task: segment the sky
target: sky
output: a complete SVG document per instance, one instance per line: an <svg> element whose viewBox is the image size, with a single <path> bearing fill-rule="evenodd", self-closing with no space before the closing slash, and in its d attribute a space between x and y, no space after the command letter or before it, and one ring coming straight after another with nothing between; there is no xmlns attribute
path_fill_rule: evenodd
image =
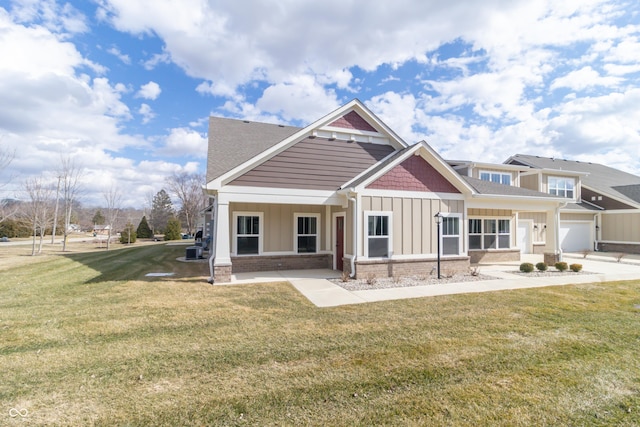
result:
<svg viewBox="0 0 640 427"><path fill-rule="evenodd" d="M83 205L104 206L104 192L115 186L124 194L123 205L142 208L153 194L166 187L166 176L179 172L204 173L206 167L208 119L210 115L304 127L357 97L409 144L425 140L446 159L501 163L517 153L601 163L640 175L640 3L636 0L335 0L312 1L298 0L70 0L0 0L0 149L15 151L15 159L1 175L0 197L25 198L21 189L26 178L37 176L53 184L61 158L70 158L83 169Z"/></svg>

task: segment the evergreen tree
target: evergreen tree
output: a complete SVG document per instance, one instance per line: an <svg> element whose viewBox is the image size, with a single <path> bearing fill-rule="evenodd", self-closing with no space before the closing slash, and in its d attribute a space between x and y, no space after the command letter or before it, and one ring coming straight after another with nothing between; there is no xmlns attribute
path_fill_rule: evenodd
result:
<svg viewBox="0 0 640 427"><path fill-rule="evenodd" d="M173 216L168 220L164 235L164 241L171 240L181 240L181 225L179 220L174 216Z"/></svg>
<svg viewBox="0 0 640 427"><path fill-rule="evenodd" d="M136 243L135 242L137 238L137 235L133 225L129 222L125 225L125 229L121 232L120 238L120 242L124 244Z"/></svg>
<svg viewBox="0 0 640 427"><path fill-rule="evenodd" d="M153 228L153 232L161 234L164 232L168 221L174 212L173 206L170 197L166 191L162 189L153 197L151 213L150 214L151 224Z"/></svg>
<svg viewBox="0 0 640 427"><path fill-rule="evenodd" d="M106 221L104 216L101 211L102 210L97 210L93 217L92 222L93 220L93 225L105 225Z"/></svg>
<svg viewBox="0 0 640 427"><path fill-rule="evenodd" d="M143 216L138 226L136 231L137 237L142 238L151 238L153 237L153 233L147 221L146 216Z"/></svg>

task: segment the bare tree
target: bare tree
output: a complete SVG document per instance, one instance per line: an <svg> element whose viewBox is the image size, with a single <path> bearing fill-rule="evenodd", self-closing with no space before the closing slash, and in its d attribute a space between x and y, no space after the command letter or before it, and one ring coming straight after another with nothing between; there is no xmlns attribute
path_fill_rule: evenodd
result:
<svg viewBox="0 0 640 427"><path fill-rule="evenodd" d="M51 223L53 213L52 198L52 189L43 183L42 177L34 177L26 180L24 184L24 188L29 198L29 202L23 206L25 215L31 223L33 240L32 241L32 256L36 254L36 238L39 234L39 245L37 253L41 253L42 249L45 230Z"/></svg>
<svg viewBox="0 0 640 427"><path fill-rule="evenodd" d="M7 199L0 199L0 223L14 215L17 211L17 204L13 203L8 203ZM0 174L8 167L15 157L15 152L5 148L0 148ZM5 180L0 180L0 189L4 187L10 180L10 177Z"/></svg>
<svg viewBox="0 0 640 427"><path fill-rule="evenodd" d="M181 203L181 212L184 216L185 221L188 234L191 234L195 227L195 222L197 219L200 211L204 208L205 202L205 197L202 187L205 182L204 174L191 174L183 172L178 174L175 173L167 178L167 184L169 189L173 194Z"/></svg>
<svg viewBox="0 0 640 427"><path fill-rule="evenodd" d="M63 245L62 250L66 252L66 248L71 222L72 209L76 199L79 195L81 188L80 180L83 174L83 170L75 165L75 162L69 157L63 158L61 160L60 169L58 174L60 182L62 201L64 216Z"/></svg>
<svg viewBox="0 0 640 427"><path fill-rule="evenodd" d="M117 187L112 183L111 187L103 193L107 205L106 208L106 218L108 229L107 250L111 249L110 248L110 244L112 235L112 231L116 223L119 214L121 209L122 199L122 195Z"/></svg>

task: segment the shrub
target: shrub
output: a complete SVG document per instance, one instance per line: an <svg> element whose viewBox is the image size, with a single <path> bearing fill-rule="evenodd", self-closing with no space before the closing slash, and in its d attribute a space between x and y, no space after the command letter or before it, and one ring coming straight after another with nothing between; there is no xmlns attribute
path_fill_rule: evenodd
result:
<svg viewBox="0 0 640 427"><path fill-rule="evenodd" d="M522 263L519 268L521 272L528 273L532 272L534 269L534 265L531 263Z"/></svg>
<svg viewBox="0 0 640 427"><path fill-rule="evenodd" d="M548 268L547 264L544 262L540 262L536 264L536 266L537 270L542 271L546 271Z"/></svg>
<svg viewBox="0 0 640 427"><path fill-rule="evenodd" d="M573 263L575 264L572 264L568 267L574 272L580 272L582 270L582 266L581 264Z"/></svg>
<svg viewBox="0 0 640 427"><path fill-rule="evenodd" d="M132 243L136 243L137 236L136 232L132 224L128 222L124 229L120 234L120 242L124 244Z"/></svg>
<svg viewBox="0 0 640 427"><path fill-rule="evenodd" d="M165 241L174 240L181 240L181 227L180 222L176 217L172 217L168 220L165 232L164 239Z"/></svg>
<svg viewBox="0 0 640 427"><path fill-rule="evenodd" d="M558 271L562 272L567 270L568 268L568 266L566 262L557 262L556 264L555 262L555 267Z"/></svg>

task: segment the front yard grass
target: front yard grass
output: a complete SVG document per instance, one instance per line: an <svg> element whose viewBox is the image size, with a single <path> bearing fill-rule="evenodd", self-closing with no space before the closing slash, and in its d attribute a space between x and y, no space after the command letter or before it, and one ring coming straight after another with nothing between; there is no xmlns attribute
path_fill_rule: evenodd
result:
<svg viewBox="0 0 640 427"><path fill-rule="evenodd" d="M102 252L47 255L0 266L0 425L8 425L436 425L526 426L533 425L640 425L640 283L628 282L582 285L416 299L318 309L286 283L227 286L207 285L207 264L181 263L174 260L184 254L184 246L153 245ZM173 277L144 277L148 272L174 272Z"/></svg>

